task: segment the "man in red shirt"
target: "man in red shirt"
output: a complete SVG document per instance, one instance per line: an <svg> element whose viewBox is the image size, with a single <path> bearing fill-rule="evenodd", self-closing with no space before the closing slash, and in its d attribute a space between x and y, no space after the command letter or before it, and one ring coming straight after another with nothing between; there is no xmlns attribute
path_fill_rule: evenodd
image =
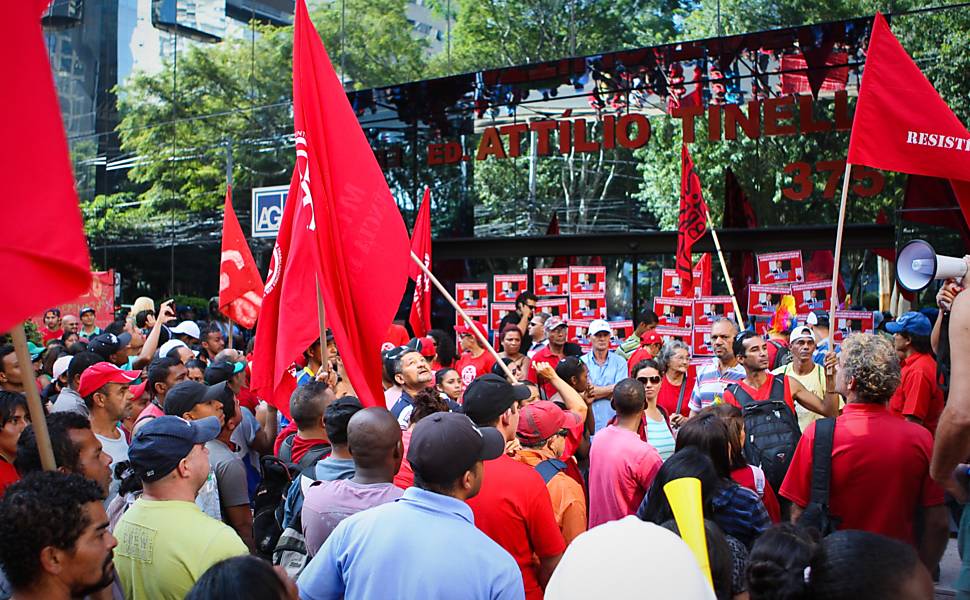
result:
<svg viewBox="0 0 970 600"><path fill-rule="evenodd" d="M20 479L14 466L17 450L17 443L21 434L28 424L26 402L24 395L16 392L0 391L0 496L2 496L5 488L10 484Z"/></svg>
<svg viewBox="0 0 970 600"><path fill-rule="evenodd" d="M478 338L467 325L459 325L454 327L464 351L455 368L459 374L465 387L477 378L492 371L495 361L494 356L483 347ZM487 330L482 323L474 321L475 328L487 339Z"/></svg>
<svg viewBox="0 0 970 600"><path fill-rule="evenodd" d="M640 347L632 353L628 359L628 366L629 376L633 378L633 369L636 364L642 360L650 359L654 359L659 355L663 342L661 336L654 330L649 330L640 336Z"/></svg>
<svg viewBox="0 0 970 600"><path fill-rule="evenodd" d="M534 354L532 358L533 363L544 362L555 368L565 356L565 346L568 330L567 323L557 316L552 316L545 322L545 329L548 339L547 345ZM538 380L546 394L546 398L551 398L557 391L550 381L540 376Z"/></svg>
<svg viewBox="0 0 970 600"><path fill-rule="evenodd" d="M541 600L544 588L565 550L565 541L556 521L549 492L542 478L536 470L506 455L484 462L484 477L480 492L474 497L467 500L474 514L476 526L513 556L522 572L526 600ZM487 374L476 380L466 390L464 396L464 412L478 427L496 427L508 442L515 441L519 418L519 403L530 396L529 389L523 385L513 386L497 375Z"/></svg>
<svg viewBox="0 0 970 600"><path fill-rule="evenodd" d="M842 343L835 377L837 390L846 397L847 404L842 415L836 419L831 466L829 511L839 519L839 529L858 529L892 537L916 546L924 563L932 570L939 561L948 542L948 516L943 491L930 477L929 469L934 440L925 428L894 417L886 406L900 379L900 371L893 347L885 338L871 334L853 334ZM800 441L789 471L779 493L793 502L792 521L796 520L811 499L813 448L817 420L807 427Z"/></svg>
<svg viewBox="0 0 970 600"><path fill-rule="evenodd" d="M893 342L895 350L901 362L901 382L889 402L890 413L922 425L934 434L941 414L944 408L943 392L938 384L936 361L931 353L930 338L932 327L928 317L918 312L907 312L894 322L886 323L886 330L893 334Z"/></svg>
<svg viewBox="0 0 970 600"><path fill-rule="evenodd" d="M46 311L43 318L44 323L44 327L38 330L42 338L42 343L45 344L52 339L58 339L65 333L61 327L61 313L59 308L51 308Z"/></svg>

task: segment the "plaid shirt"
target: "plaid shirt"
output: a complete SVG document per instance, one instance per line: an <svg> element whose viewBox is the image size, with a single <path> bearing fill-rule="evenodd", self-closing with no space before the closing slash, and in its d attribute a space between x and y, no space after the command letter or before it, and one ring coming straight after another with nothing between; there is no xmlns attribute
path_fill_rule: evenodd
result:
<svg viewBox="0 0 970 600"><path fill-rule="evenodd" d="M711 364L698 368L695 385L689 403L690 411L697 412L710 405L722 400L726 386L732 383L740 381L745 377L744 367L738 364L722 373L719 369L719 362L716 357L711 359Z"/></svg>
<svg viewBox="0 0 970 600"><path fill-rule="evenodd" d="M713 510L713 519L726 534L734 537L749 549L757 537L771 526L770 517L757 493L730 481L714 493L712 500Z"/></svg>

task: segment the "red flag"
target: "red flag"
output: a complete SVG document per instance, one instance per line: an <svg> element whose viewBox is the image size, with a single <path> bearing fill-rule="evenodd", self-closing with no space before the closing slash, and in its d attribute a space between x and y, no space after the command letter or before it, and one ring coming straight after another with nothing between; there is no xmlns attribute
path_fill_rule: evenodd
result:
<svg viewBox="0 0 970 600"><path fill-rule="evenodd" d="M693 285L692 272L692 245L703 236L707 228L707 207L702 196L701 185L685 143L682 147L682 183L676 261L676 269L681 280L681 285L688 289L692 289Z"/></svg>
<svg viewBox="0 0 970 600"><path fill-rule="evenodd" d="M414 262L409 261L409 277L415 281L415 286L409 319L412 330L416 337L424 337L431 328L431 288L430 281L423 272ZM432 253L430 209L430 189L426 187L422 203L417 216L411 238L411 251L422 260L423 264L430 270Z"/></svg>
<svg viewBox="0 0 970 600"><path fill-rule="evenodd" d="M227 186L224 208L224 221L220 268L219 309L226 316L246 328L251 328L255 325L262 301L263 283L249 246L244 236L232 204L231 186Z"/></svg>
<svg viewBox="0 0 970 600"><path fill-rule="evenodd" d="M329 325L353 388L364 406L385 406L381 374L380 346L397 310L405 290L410 259L407 229L372 150L331 64L320 38L309 17L304 0L298 0L296 6L293 67L297 168L301 178L298 194L291 200L312 205L316 220L316 239L322 264L321 289Z"/></svg>
<svg viewBox="0 0 970 600"><path fill-rule="evenodd" d="M970 222L970 134L933 87L892 33L882 15L878 12L873 23L866 62L855 112L848 154L848 162L881 169L950 179L965 220Z"/></svg>
<svg viewBox="0 0 970 600"><path fill-rule="evenodd" d="M8 224L0 241L0 262L8 275L6 293L0 295L0 331L6 331L16 324L59 303L72 300L89 290L92 279L89 257L60 110L39 20L49 2L12 2L6 7L4 45L8 58L0 71L9 93L2 95L3 139L7 140L0 152L5 178L4 218ZM39 234L29 223L43 223L43 235Z"/></svg>

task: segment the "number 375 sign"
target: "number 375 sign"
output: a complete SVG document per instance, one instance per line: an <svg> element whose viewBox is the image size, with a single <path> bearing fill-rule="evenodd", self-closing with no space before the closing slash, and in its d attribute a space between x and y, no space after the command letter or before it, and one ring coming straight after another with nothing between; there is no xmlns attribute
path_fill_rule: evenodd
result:
<svg viewBox="0 0 970 600"><path fill-rule="evenodd" d="M783 195L788 199L796 201L804 201L810 199L817 189L817 182L822 184L822 198L828 200L834 199L838 191L845 169L845 160L818 161L813 165L806 162L796 162L788 164L783 170L789 183L782 188ZM854 165L851 174L850 191L861 197L872 197L882 192L885 184L884 176L878 171L859 165Z"/></svg>

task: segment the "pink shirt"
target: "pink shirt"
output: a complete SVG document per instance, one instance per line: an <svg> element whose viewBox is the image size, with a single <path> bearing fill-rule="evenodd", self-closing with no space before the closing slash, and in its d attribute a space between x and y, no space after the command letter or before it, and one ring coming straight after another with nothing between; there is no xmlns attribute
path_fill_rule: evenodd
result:
<svg viewBox="0 0 970 600"><path fill-rule="evenodd" d="M610 424L595 435L590 452L589 485L589 528L633 514L637 510L662 463L662 459L655 448L642 440L637 433Z"/></svg>

